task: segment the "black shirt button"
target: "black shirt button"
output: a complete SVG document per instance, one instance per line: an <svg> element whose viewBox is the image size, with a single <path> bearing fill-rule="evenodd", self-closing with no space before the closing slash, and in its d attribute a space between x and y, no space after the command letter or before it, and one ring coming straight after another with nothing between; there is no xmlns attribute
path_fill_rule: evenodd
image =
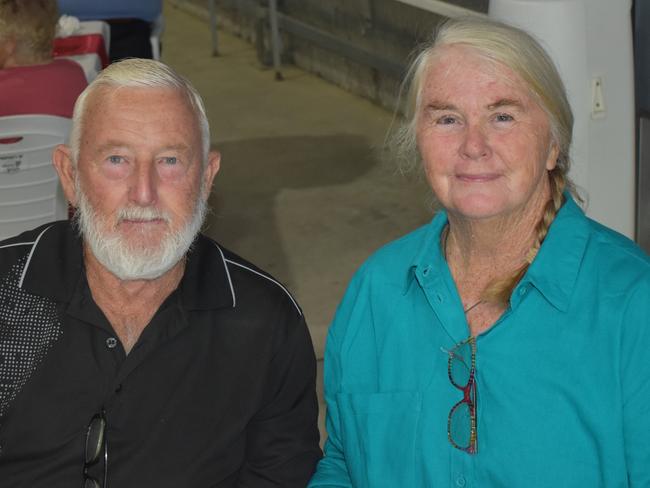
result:
<svg viewBox="0 0 650 488"><path fill-rule="evenodd" d="M115 389L115 393L120 393L122 389L122 384L118 384Z"/></svg>
<svg viewBox="0 0 650 488"><path fill-rule="evenodd" d="M117 345L117 339L113 337L109 337L111 338L106 339L106 344L109 349L112 349L116 347Z"/></svg>

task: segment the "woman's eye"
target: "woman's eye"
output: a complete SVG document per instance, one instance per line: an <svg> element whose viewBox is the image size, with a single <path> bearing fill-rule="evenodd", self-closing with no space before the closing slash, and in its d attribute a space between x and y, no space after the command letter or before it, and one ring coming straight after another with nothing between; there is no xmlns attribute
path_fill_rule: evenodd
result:
<svg viewBox="0 0 650 488"><path fill-rule="evenodd" d="M442 116L444 117L440 117L437 121L437 124L444 125L448 125L453 124L457 121L456 120L454 117L450 116Z"/></svg>

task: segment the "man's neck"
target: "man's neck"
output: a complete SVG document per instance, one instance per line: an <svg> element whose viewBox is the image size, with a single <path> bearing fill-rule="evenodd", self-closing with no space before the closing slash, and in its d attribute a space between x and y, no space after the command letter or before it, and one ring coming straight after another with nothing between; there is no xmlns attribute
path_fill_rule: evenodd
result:
<svg viewBox="0 0 650 488"><path fill-rule="evenodd" d="M98 261L86 244L84 250L84 261L88 283L93 299L109 321L122 343L127 353L131 350L141 333L164 301L178 286L183 275L185 267L185 259L181 260L168 271L158 278L150 280L122 280L109 271Z"/></svg>

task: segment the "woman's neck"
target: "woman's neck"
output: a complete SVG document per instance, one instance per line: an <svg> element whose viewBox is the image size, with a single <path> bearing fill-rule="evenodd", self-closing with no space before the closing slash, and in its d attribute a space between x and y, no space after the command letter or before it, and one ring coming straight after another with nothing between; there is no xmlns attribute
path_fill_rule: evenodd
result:
<svg viewBox="0 0 650 488"><path fill-rule="evenodd" d="M47 64L53 61L53 58L50 56L35 56L25 57L11 56L4 62L3 68L11 68Z"/></svg>
<svg viewBox="0 0 650 488"><path fill-rule="evenodd" d="M453 276L458 285L471 280L481 290L495 279L504 278L525 264L531 248L535 245L537 238L537 227L550 196L547 185L519 211L513 214L486 219L470 219L452 212L448 213L449 223L445 240L445 255Z"/></svg>

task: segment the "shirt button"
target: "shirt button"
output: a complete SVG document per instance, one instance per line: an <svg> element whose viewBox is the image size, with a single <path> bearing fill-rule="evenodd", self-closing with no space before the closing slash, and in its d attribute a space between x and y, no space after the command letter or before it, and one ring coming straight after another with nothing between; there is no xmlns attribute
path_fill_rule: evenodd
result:
<svg viewBox="0 0 650 488"><path fill-rule="evenodd" d="M106 346L110 349L112 349L116 347L117 345L117 339L113 337L109 337L111 338L106 339Z"/></svg>
<svg viewBox="0 0 650 488"><path fill-rule="evenodd" d="M466 480L464 476L463 475L459 475L456 479L456 485L459 487L464 487L466 484Z"/></svg>
<svg viewBox="0 0 650 488"><path fill-rule="evenodd" d="M122 390L122 384L118 384L115 389L115 393L120 393Z"/></svg>

